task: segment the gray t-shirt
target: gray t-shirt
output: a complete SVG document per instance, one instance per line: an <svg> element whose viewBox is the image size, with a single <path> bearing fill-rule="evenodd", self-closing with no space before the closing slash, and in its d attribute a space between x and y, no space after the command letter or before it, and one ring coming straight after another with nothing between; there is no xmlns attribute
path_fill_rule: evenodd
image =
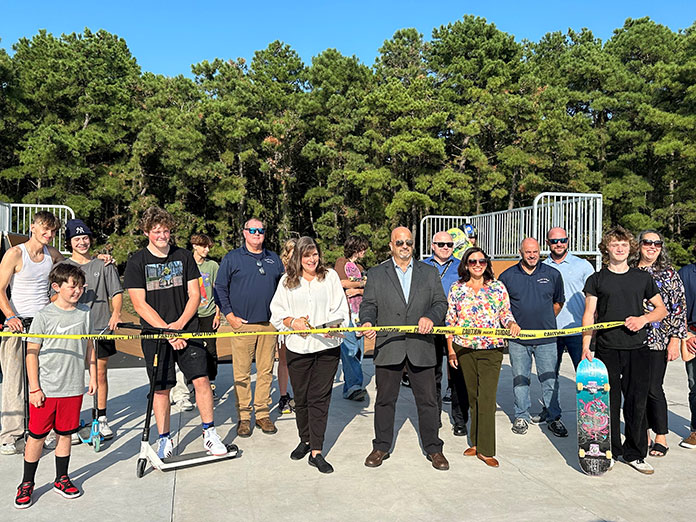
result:
<svg viewBox="0 0 696 522"><path fill-rule="evenodd" d="M87 344L87 340L65 339L49 339L28 337L26 341L41 345L38 358L39 366L39 384L45 396L56 398L83 395L85 391L85 359ZM51 303L36 313L28 333L39 334L82 335L90 333L91 329L89 308L83 304L78 304L74 310L64 310Z"/></svg>
<svg viewBox="0 0 696 522"><path fill-rule="evenodd" d="M92 311L92 333L101 333L103 329L107 327L111 316L111 312L108 300L123 291L117 270L113 264L105 266L102 260L95 258L85 264L80 264L69 258L62 262L80 267L85 274L86 282L85 290L79 302L87 305Z"/></svg>

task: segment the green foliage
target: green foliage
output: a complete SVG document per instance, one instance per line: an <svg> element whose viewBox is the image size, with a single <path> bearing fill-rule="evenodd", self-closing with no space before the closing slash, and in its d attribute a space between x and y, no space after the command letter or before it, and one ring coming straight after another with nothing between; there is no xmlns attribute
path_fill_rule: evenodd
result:
<svg viewBox="0 0 696 522"><path fill-rule="evenodd" d="M167 208L177 219L176 239L183 246L194 231L204 231L216 240L211 256L219 258L240 244L242 224L253 215L266 221L268 245L277 250L285 239L307 234L318 238L328 262L340 257L346 236L357 233L369 239L368 265L386 258L390 228L402 224L415 232L425 214L464 215L527 205L541 191L603 192L606 224L620 223L632 229L657 228L666 233L676 264L689 262L696 212L696 25L677 33L647 18L629 19L604 43L587 30L548 33L538 42L519 42L482 18L469 16L434 29L429 42L414 28L401 29L382 44L373 68L329 48L306 65L292 48L279 40L256 52L251 61L216 58L192 65L193 78L161 76L142 72L123 39L103 31L54 36L44 31L15 43L12 57L0 48L0 201L65 203L91 224L100 245L109 247L119 263L144 242L137 223L143 210L154 203Z"/></svg>

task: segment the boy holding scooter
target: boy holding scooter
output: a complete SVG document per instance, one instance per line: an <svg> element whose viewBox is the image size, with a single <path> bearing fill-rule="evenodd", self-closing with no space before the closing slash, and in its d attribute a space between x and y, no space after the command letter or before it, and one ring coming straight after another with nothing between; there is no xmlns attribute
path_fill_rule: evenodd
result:
<svg viewBox="0 0 696 522"><path fill-rule="evenodd" d="M56 476L53 486L55 492L68 499L79 497L82 493L71 481L68 475L71 445L71 435L79 430L79 420L84 390L84 374L85 360L89 361L89 381L88 394L93 395L96 387L96 371L92 351L92 343L82 339L61 339L28 337L26 367L29 386L29 437L26 443L24 459L24 474L15 499L15 507L19 509L27 508L32 504L35 476L44 440L52 428L58 436L55 452ZM28 334L85 335L91 333L90 311L87 306L78 303L84 290L85 276L80 268L67 264L55 265L49 275L49 284L58 297L35 315Z"/></svg>

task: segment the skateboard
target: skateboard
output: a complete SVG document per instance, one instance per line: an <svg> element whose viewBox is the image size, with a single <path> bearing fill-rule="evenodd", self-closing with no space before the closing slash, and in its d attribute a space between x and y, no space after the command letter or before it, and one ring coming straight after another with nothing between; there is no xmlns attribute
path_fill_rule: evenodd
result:
<svg viewBox="0 0 696 522"><path fill-rule="evenodd" d="M473 246L465 232L458 228L452 228L446 231L451 235L454 243L453 252L453 256L457 259L461 260L464 253L467 249Z"/></svg>
<svg viewBox="0 0 696 522"><path fill-rule="evenodd" d="M610 423L609 386L607 370L604 364L599 359L595 358L591 361L586 359L581 361L577 370L576 381L578 453L580 466L585 473L592 476L599 476L605 473L610 467L612 455L611 448L611 434Z"/></svg>

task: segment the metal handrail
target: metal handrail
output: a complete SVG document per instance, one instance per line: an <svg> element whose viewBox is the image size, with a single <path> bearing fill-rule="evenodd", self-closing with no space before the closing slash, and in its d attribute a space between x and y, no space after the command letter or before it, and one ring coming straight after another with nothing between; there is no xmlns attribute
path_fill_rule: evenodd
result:
<svg viewBox="0 0 696 522"><path fill-rule="evenodd" d="M40 211L49 211L56 215L63 225L69 219L74 219L75 215L74 210L65 205L24 204L15 203L0 203L0 227L3 232L22 235L30 235L30 228L35 214ZM64 254L70 253L65 247L64 228L62 225L56 232L53 244L56 248Z"/></svg>

